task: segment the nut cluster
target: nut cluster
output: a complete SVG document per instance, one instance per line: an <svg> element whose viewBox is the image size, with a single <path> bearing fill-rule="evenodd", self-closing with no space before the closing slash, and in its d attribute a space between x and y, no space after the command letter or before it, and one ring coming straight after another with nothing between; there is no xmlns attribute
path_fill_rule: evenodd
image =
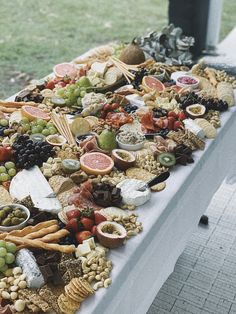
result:
<svg viewBox="0 0 236 314"><path fill-rule="evenodd" d="M161 173L166 171L167 169L166 167L162 166L161 165L157 160L155 160L154 156L151 154L144 156L143 155L139 156L139 154L136 158L136 164L138 167L146 170L153 174L157 175Z"/></svg>
<svg viewBox="0 0 236 314"><path fill-rule="evenodd" d="M55 175L58 175L62 174L62 162L61 158L58 157L54 158L50 157L47 161L48 162L44 162L41 169L43 173L43 175L47 178L49 178Z"/></svg>
<svg viewBox="0 0 236 314"><path fill-rule="evenodd" d="M83 278L87 280L90 283L95 282L92 289L96 290L102 287L106 288L110 285L112 281L110 277L109 276L112 269L112 261L108 260L107 261L106 254L109 250L99 245L93 250L85 257L80 257L82 264Z"/></svg>
<svg viewBox="0 0 236 314"><path fill-rule="evenodd" d="M119 217L114 215L114 216L110 217L112 218L112 221L114 221L120 224L126 229L127 233L127 239L138 234L139 233L143 231L142 223L137 221L137 217L139 217L135 214L130 214L132 215L121 217L120 215Z"/></svg>
<svg viewBox="0 0 236 314"><path fill-rule="evenodd" d="M113 170L109 175L100 176L102 175L94 176L90 176L91 181L94 183L105 183L113 185L115 185L115 186L122 181L126 179L126 177L124 173L117 170Z"/></svg>
<svg viewBox="0 0 236 314"><path fill-rule="evenodd" d="M221 127L220 113L219 111L209 110L209 111L205 116L204 118L210 122L215 128L217 128Z"/></svg>
<svg viewBox="0 0 236 314"><path fill-rule="evenodd" d="M1 278L0 281L0 294L3 299L10 300L14 302L15 302L14 307L17 311L23 311L25 307L25 301L18 299L18 291L27 287L27 284L25 280L26 276L23 272L21 267L14 267L16 268L6 270L5 275L5 277Z"/></svg>
<svg viewBox="0 0 236 314"><path fill-rule="evenodd" d="M218 82L227 82L232 84L233 88L236 88L236 80L234 76L231 76L227 74L224 70L215 70L215 72L216 78Z"/></svg>
<svg viewBox="0 0 236 314"><path fill-rule="evenodd" d="M57 157L61 158L62 160L65 159L77 159L78 154L80 157L83 153L83 149L80 147L76 145L70 145L66 143L60 147L55 147L55 152L56 150Z"/></svg>

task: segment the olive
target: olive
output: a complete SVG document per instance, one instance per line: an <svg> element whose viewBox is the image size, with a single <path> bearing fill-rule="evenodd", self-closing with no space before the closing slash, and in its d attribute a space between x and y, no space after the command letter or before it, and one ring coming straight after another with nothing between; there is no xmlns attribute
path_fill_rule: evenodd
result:
<svg viewBox="0 0 236 314"><path fill-rule="evenodd" d="M18 218L22 217L22 211L19 209L15 210L14 213L15 217L20 217Z"/></svg>
<svg viewBox="0 0 236 314"><path fill-rule="evenodd" d="M19 220L20 222L18 223L21 223L25 221L25 218L19 218Z"/></svg>
<svg viewBox="0 0 236 314"><path fill-rule="evenodd" d="M9 206L5 206L4 205L3 210L7 213L11 212L12 208Z"/></svg>
<svg viewBox="0 0 236 314"><path fill-rule="evenodd" d="M10 226L11 224L11 219L10 218L6 218L2 221L2 225L5 226Z"/></svg>
<svg viewBox="0 0 236 314"><path fill-rule="evenodd" d="M1 210L0 211L0 219L4 219L6 217L6 213L3 209Z"/></svg>
<svg viewBox="0 0 236 314"><path fill-rule="evenodd" d="M27 214L24 212L22 212L21 218L27 219L25 218L27 218Z"/></svg>
<svg viewBox="0 0 236 314"><path fill-rule="evenodd" d="M15 217L11 219L12 226L13 225L17 225L21 223L21 222L20 218Z"/></svg>
<svg viewBox="0 0 236 314"><path fill-rule="evenodd" d="M14 213L9 213L11 214L8 214L7 218L12 219L10 218L14 218Z"/></svg>

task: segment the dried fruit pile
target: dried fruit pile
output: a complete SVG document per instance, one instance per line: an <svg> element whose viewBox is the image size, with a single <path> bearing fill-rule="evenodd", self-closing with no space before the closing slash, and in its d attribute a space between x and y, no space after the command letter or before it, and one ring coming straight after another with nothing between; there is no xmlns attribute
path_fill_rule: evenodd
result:
<svg viewBox="0 0 236 314"><path fill-rule="evenodd" d="M101 287L108 288L111 282L113 263L108 257L109 250L118 248L142 231L142 224L133 210L149 201L155 192L160 192L167 186L160 178L161 174L170 172L173 178L168 184L174 184L173 168L194 164L194 151L204 150L206 141L215 139L217 133L216 128L221 126L220 115L234 104L233 81L226 73L222 76L217 70L195 65L192 69L178 64L189 64L190 56L188 51L176 55L174 47L172 57L182 61L173 66L150 59L146 60L138 41L146 52L151 50L150 36L120 48L112 44L98 48L70 63L62 63L54 67L54 75L30 85L18 94L14 101L0 101L0 231L0 311L7 313L38 313L50 311L56 313L75 313L83 301ZM178 48L185 43L179 33L177 44ZM170 26L169 42L174 41ZM180 82L190 86L184 87L178 85L178 76Z"/></svg>

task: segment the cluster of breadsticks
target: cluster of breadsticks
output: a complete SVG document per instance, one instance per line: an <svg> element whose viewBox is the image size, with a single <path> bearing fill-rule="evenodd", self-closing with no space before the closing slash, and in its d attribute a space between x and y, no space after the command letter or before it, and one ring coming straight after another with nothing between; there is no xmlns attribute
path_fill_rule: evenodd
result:
<svg viewBox="0 0 236 314"><path fill-rule="evenodd" d="M4 232L0 234L0 239L4 239L4 240L12 242L16 244L18 249L25 248L23 247L41 248L47 250L52 250L59 251L63 253L71 253L75 251L75 245L61 245L57 243L60 239L68 235L69 231L65 229L60 229L57 220L48 220L50 221L41 222L34 226L28 226L20 230L14 230L10 232Z"/></svg>

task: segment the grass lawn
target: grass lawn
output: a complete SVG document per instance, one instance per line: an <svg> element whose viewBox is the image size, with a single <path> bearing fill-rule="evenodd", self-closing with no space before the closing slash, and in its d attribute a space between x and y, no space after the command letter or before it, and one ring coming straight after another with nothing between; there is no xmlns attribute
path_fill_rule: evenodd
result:
<svg viewBox="0 0 236 314"><path fill-rule="evenodd" d="M0 23L0 98L4 98L16 92L23 87L29 78L40 78L51 72L54 64L70 60L94 46L114 40L129 41L134 37L153 29L158 29L167 24L167 0L131 0L127 1L93 0L89 1L75 0L38 0L1 0L0 12L1 16ZM221 38L225 37L230 30L235 26L236 12L236 2L232 0L225 0L222 18L222 25Z"/></svg>

